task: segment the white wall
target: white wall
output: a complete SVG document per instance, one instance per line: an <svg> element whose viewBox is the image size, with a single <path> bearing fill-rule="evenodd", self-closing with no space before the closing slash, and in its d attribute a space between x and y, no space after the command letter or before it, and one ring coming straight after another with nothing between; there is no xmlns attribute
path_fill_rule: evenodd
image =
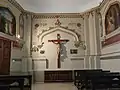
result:
<svg viewBox="0 0 120 90"><path fill-rule="evenodd" d="M120 59L111 59L107 60L101 60L101 65L102 69L107 70L113 71L117 71L120 72L120 64L119 66L120 62Z"/></svg>
<svg viewBox="0 0 120 90"><path fill-rule="evenodd" d="M85 59L81 60L77 59L79 60L72 60L72 69L76 70L77 68L77 70L84 69L84 60Z"/></svg>
<svg viewBox="0 0 120 90"><path fill-rule="evenodd" d="M74 37L68 34L69 33L60 32L62 31L58 31L54 32L50 34L48 34L48 35L44 37L43 42L45 43L42 48L41 50L45 50L45 54L42 55L38 52L33 53L35 52L31 53L33 54L33 59L36 58L43 56L47 58L49 62L49 69L57 69L57 45L53 44L55 43L49 42L47 41L49 40L56 39L57 33L61 33L60 34L62 38L62 39L66 39L71 40L65 44L62 44L65 46L62 46L63 52L64 57L60 59L64 61L61 61L61 67L64 69L68 69L72 68L72 60L71 62L70 57L74 56L70 54L70 49L76 49L78 48L75 48L74 43ZM77 53L76 56L79 56L81 53L83 56L84 52L85 51L78 49L78 55ZM44 63L40 63L37 65L41 66L43 65L40 65Z"/></svg>
<svg viewBox="0 0 120 90"><path fill-rule="evenodd" d="M44 30L48 30L49 32L49 27L57 27L55 26L56 18L49 18L51 19L42 18L34 19L33 22L33 27L32 44L35 45L39 45L41 40L41 38L43 38L42 42L44 42L44 44L42 48L39 50L45 50L45 54L40 54L40 52L32 52L32 57L33 59L38 58L38 59L43 57L44 58L48 59L49 67L49 69L57 69L57 45L53 44L55 43L49 42L48 41L48 40L52 40L57 39L57 34L60 34L61 35L61 39L67 39L70 41L64 44L62 44L63 54L65 56L61 57L62 62L61 60L61 69L67 69L80 68L84 68L84 60L76 60L74 61L70 59L73 57L80 57L80 55L84 55L84 51L81 47L77 48L74 46L75 36L70 34L71 31L69 29L73 29L81 35L81 40L84 41L84 35L83 24L83 20L80 16L80 18L61 18L59 19L61 23L61 26L66 27L68 27L68 29L61 28L60 27L56 28L53 30L50 31L54 31L49 33L50 34L45 34L45 36L44 37L40 37L38 39L37 35L41 34L41 36L42 36L43 33L41 33L43 29ZM70 49L76 49L78 50L78 54L70 54ZM39 64L37 66L37 68L41 69L39 68L44 65L43 64L42 62L41 62L35 64ZM34 27L35 24L39 24L40 25L37 29L37 31ZM80 23L81 24L81 28L77 27L77 23ZM44 24L46 24L45 26L41 26ZM45 68L41 67L44 69L47 69Z"/></svg>

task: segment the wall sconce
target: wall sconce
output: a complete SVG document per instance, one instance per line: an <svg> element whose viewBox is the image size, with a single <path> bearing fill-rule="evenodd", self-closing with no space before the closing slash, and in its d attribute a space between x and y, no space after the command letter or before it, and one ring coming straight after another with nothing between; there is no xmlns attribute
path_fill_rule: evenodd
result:
<svg viewBox="0 0 120 90"><path fill-rule="evenodd" d="M41 44L36 46L37 45L33 45L31 49L32 52L38 52L40 48L41 49L43 47L44 43L43 41Z"/></svg>
<svg viewBox="0 0 120 90"><path fill-rule="evenodd" d="M81 47L85 50L86 50L85 42L83 41L75 41L74 44L76 48Z"/></svg>
<svg viewBox="0 0 120 90"><path fill-rule="evenodd" d="M18 33L17 38L20 39L20 35Z"/></svg>
<svg viewBox="0 0 120 90"><path fill-rule="evenodd" d="M38 52L39 50L39 48L37 46L33 45L31 51L34 52Z"/></svg>

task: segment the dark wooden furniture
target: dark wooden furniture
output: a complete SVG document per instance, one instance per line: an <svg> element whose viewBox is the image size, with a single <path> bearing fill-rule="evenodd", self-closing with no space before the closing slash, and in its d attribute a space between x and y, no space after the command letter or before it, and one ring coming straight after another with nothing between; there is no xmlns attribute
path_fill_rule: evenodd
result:
<svg viewBox="0 0 120 90"><path fill-rule="evenodd" d="M10 64L11 50L11 41L0 37L0 76L2 74L6 74L6 75L10 73Z"/></svg>
<svg viewBox="0 0 120 90"><path fill-rule="evenodd" d="M4 90L9 90L11 88L20 88L22 90L25 88L29 88L27 89L31 90L32 80L32 76L29 72L27 73L20 73L16 72L12 72L8 75L0 75L0 90L1 90L2 87L3 90L6 89ZM15 84L18 83L18 85ZM26 81L27 79L27 83Z"/></svg>
<svg viewBox="0 0 120 90"><path fill-rule="evenodd" d="M21 90L25 89L24 88L24 78L20 78L12 76L11 77L1 76L0 77L0 90L9 90L13 88L16 88L14 89L19 88ZM12 84L16 82L18 84Z"/></svg>
<svg viewBox="0 0 120 90"><path fill-rule="evenodd" d="M103 74L97 75L95 75L87 76L87 82L86 80L87 84L86 82L86 88L92 88L92 90L103 89L116 89L114 88L120 89L120 74L116 73L104 73L106 74L101 75ZM88 81L89 79L89 83Z"/></svg>
<svg viewBox="0 0 120 90"><path fill-rule="evenodd" d="M79 71L75 71L74 76L74 82L75 86L79 89L77 90L89 89L93 90L102 89L107 89L116 88L120 88L120 73L118 72L103 71L101 70L77 70Z"/></svg>
<svg viewBox="0 0 120 90"><path fill-rule="evenodd" d="M73 77L72 79L73 74L72 76L72 70L56 70L54 71L45 71L45 76L44 74L45 78L44 76L45 80L44 82L73 82Z"/></svg>

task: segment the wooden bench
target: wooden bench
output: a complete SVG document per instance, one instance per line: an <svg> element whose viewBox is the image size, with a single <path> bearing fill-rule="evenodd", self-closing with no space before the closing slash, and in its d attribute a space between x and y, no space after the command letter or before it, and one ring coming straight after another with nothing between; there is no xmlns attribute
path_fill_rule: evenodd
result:
<svg viewBox="0 0 120 90"><path fill-rule="evenodd" d="M92 87L93 90L98 89L102 89L115 88L119 88L120 78L120 74L118 73L102 73L100 74L101 73L98 74L94 75L96 74L91 75L87 75L84 83L86 83L84 85L86 86L83 88L89 89L87 88L91 89Z"/></svg>
<svg viewBox="0 0 120 90"><path fill-rule="evenodd" d="M25 88L29 88L27 89L31 90L32 80L32 75L29 73L24 73L12 72L8 75L0 75L0 88L7 88L4 90L9 90L9 88L20 88L22 90ZM25 83L26 79L28 81L26 85Z"/></svg>
<svg viewBox="0 0 120 90"><path fill-rule="evenodd" d="M0 90L8 90L12 88L20 88L20 90L23 90L24 88L24 78L10 77L2 77L4 76L0 77ZM12 83L17 83L17 85L15 84Z"/></svg>
<svg viewBox="0 0 120 90"><path fill-rule="evenodd" d="M102 72L102 69L91 69L93 70L87 69L89 70L74 70L74 84L75 86L79 86L78 85L78 82L82 82L80 83L79 84L82 84L83 78L85 78L84 75L88 74L86 73L95 72Z"/></svg>
<svg viewBox="0 0 120 90"><path fill-rule="evenodd" d="M112 73L108 71L97 72L93 71L94 72L88 72L84 74L82 74L78 76L77 76L76 80L77 78L78 82L76 85L77 88L80 89L94 89L92 90L98 89L102 89L115 88L119 88L120 86L119 87L120 79L120 74L117 72Z"/></svg>
<svg viewBox="0 0 120 90"><path fill-rule="evenodd" d="M92 86L91 85L92 90L101 89L107 89L116 88L120 88L120 75L116 76L117 75L107 75L103 76L94 76L94 78L90 78L92 79L90 81L92 82L90 82Z"/></svg>
<svg viewBox="0 0 120 90"><path fill-rule="evenodd" d="M96 69L94 70L75 70L74 73L74 84L78 89L81 88L85 87L86 75L93 74L106 73L111 71L103 71L100 69Z"/></svg>

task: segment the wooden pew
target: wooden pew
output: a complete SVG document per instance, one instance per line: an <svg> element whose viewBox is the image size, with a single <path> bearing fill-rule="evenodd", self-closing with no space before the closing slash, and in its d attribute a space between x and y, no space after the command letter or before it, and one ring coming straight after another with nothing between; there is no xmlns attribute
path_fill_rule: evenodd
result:
<svg viewBox="0 0 120 90"><path fill-rule="evenodd" d="M107 72L103 71L105 72L89 72L88 74L88 72L83 76L82 77L81 79L83 79L79 81L77 86L79 90L80 89L91 89L92 88L94 90L97 88L98 89L113 88L119 88L119 84L118 84L119 82L120 74L116 72L116 73ZM111 86L114 84L118 85L117 86L113 87ZM117 78L117 81L113 80L116 78ZM82 84L81 82L82 80Z"/></svg>
<svg viewBox="0 0 120 90"><path fill-rule="evenodd" d="M95 78L97 79L96 81L94 77L94 79L91 80L92 85L92 89L94 90L99 89L105 89L116 88L120 88L120 76L102 76Z"/></svg>
<svg viewBox="0 0 120 90"><path fill-rule="evenodd" d="M82 85L81 85L81 81L78 82L78 90L80 88L82 89L82 88L85 88L88 89L91 88L90 85L92 85L91 80L97 80L100 79L101 80L99 77L101 77L101 76L109 76L112 75L112 76L115 75L116 76L116 74L119 74L119 73L109 73L109 72L91 72L86 74L86 75L82 76ZM95 78L96 76L97 78ZM95 78L95 79L94 78Z"/></svg>
<svg viewBox="0 0 120 90"><path fill-rule="evenodd" d="M94 70L75 70L74 73L74 84L78 89L83 88L85 88L86 75L92 74L96 74L109 72L111 71L103 71L100 69L94 69L96 70L92 69Z"/></svg>
<svg viewBox="0 0 120 90"><path fill-rule="evenodd" d="M1 76L0 79L0 90L10 90L12 88L19 88L21 90L25 89L24 88L24 78L11 77L7 77ZM13 85L11 84L15 82L19 84L17 85Z"/></svg>
<svg viewBox="0 0 120 90"><path fill-rule="evenodd" d="M4 87L9 88L21 88L21 90L23 90L23 88L29 88L27 89L31 90L32 80L32 76L29 72L27 73L23 73L19 72L21 73L16 72L12 72L8 75L0 75L0 87L2 88L6 88ZM26 84L24 83L27 78L28 83ZM13 83L16 82L18 83L17 87L16 84ZM10 89L6 89L4 90L8 90ZM11 86L11 84L12 84L12 85ZM1 89L0 88L0 90L1 90Z"/></svg>
<svg viewBox="0 0 120 90"><path fill-rule="evenodd" d="M86 81L85 86L86 84L85 88L87 88L85 89L92 88L92 90L101 89L105 89L116 88L120 88L120 74L116 73L109 73L105 74L103 75L104 74L96 75L88 75L86 80L85 83Z"/></svg>
<svg viewBox="0 0 120 90"><path fill-rule="evenodd" d="M84 76L85 75L90 72L102 72L102 69L95 69L89 70L91 69L88 69L84 70L74 70L74 84L75 86L79 86L82 84ZM79 82L80 82L82 83L78 83ZM79 85L77 84L81 84Z"/></svg>

